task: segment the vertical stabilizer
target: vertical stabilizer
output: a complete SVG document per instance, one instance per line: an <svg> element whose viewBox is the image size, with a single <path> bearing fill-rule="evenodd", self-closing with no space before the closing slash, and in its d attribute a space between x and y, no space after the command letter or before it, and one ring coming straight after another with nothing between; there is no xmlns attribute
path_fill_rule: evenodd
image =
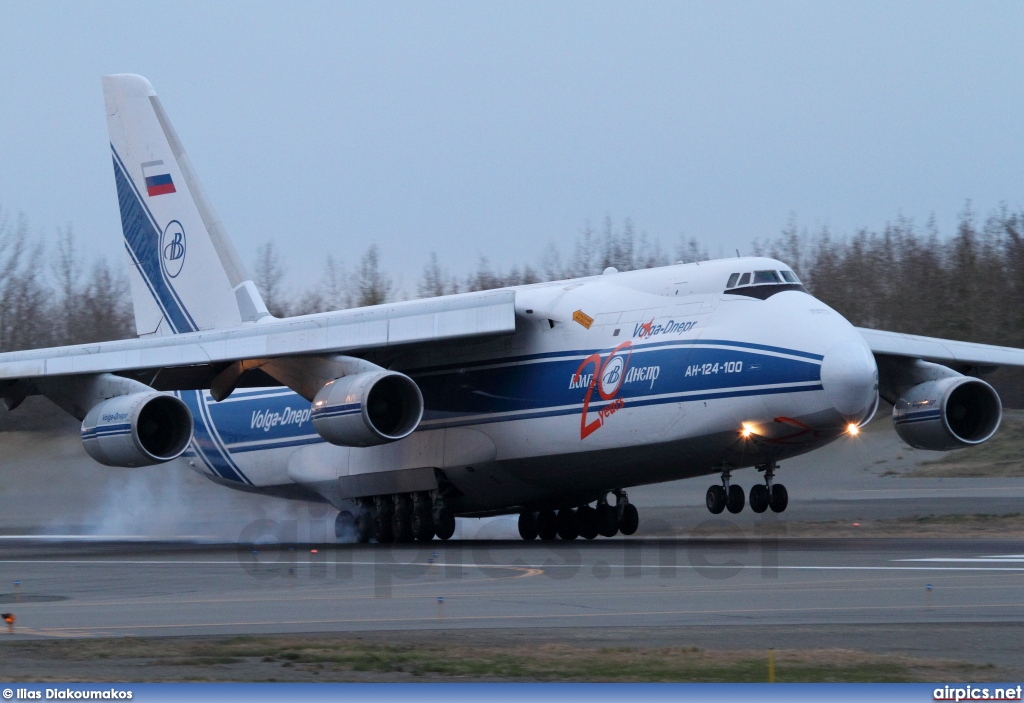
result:
<svg viewBox="0 0 1024 703"><path fill-rule="evenodd" d="M270 315L239 259L150 83L143 76L120 74L102 78L115 177L126 249L130 260L130 279L138 335L171 334L227 327Z"/></svg>

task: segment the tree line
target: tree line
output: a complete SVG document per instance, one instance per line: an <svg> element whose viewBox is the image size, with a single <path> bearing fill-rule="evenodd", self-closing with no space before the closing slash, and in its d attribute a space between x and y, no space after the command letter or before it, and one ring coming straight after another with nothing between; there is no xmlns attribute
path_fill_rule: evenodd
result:
<svg viewBox="0 0 1024 703"><path fill-rule="evenodd" d="M586 225L565 257L555 244L549 244L538 264L513 265L507 270L493 266L486 256L480 255L475 270L464 276L455 275L441 261L436 252L431 254L411 297L424 298L593 275L611 266L623 271L668 265L674 261L708 260L708 252L694 239L681 239L673 255L665 251L660 242L636 231L630 218L618 227L607 217L601 231ZM410 297L396 285L393 277L382 268L380 249L373 243L351 268L331 255L327 255L321 276L311 287L296 294L286 288L287 263L271 240L257 250L253 278L269 309L276 316L300 315L389 302Z"/></svg>
<svg viewBox="0 0 1024 703"><path fill-rule="evenodd" d="M968 205L959 216L953 236L943 237L931 218L921 229L909 218L899 218L879 231L862 229L845 238L835 238L826 227L816 232L799 231L793 221L774 239L754 243L754 252L782 259L793 266L810 291L858 326L974 342L1024 347L1024 211L1014 212L1002 207L981 219Z"/></svg>
<svg viewBox="0 0 1024 703"><path fill-rule="evenodd" d="M779 258L792 266L810 291L859 326L979 342L1024 347L1024 213L1001 208L981 218L968 205L960 214L955 232L943 235L931 219L922 227L902 216L878 231L866 228L838 237L825 227L811 232L792 219L776 237L752 242L751 253ZM134 320L124 267L86 256L68 226L50 238L31 233L27 219L0 211L0 351L100 341L134 336ZM609 266L625 271L709 258L707 248L695 239L681 239L671 248L639 231L628 218L620 226L607 217L600 228L585 226L565 252L552 243L537 263L497 267L482 255L475 270L463 275L452 273L434 253L426 263L412 296L425 297L597 274ZM254 279L271 311L279 317L382 303L409 296L386 270L380 249L372 244L352 266L327 255L320 278L307 289L295 293L287 287L287 263L271 241L259 249L253 267Z"/></svg>
<svg viewBox="0 0 1024 703"><path fill-rule="evenodd" d="M12 219L6 211L0 209L0 352L52 346L88 343L135 336L134 316L126 271L120 265L112 266L103 258L90 258L76 241L70 226L64 228L51 240L30 231L27 219L23 216Z"/></svg>

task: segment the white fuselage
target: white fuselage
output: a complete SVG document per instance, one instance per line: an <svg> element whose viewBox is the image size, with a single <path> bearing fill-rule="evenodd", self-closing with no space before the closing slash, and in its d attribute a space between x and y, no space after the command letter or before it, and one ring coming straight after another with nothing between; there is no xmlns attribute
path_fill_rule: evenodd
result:
<svg viewBox="0 0 1024 703"><path fill-rule="evenodd" d="M612 489L676 479L773 462L824 446L870 415L878 398L875 362L860 333L838 313L780 276L790 268L772 259L745 257L516 287L516 334L478 341L465 340L377 352L369 360L412 376L424 394L425 414L418 430L406 439L378 447L354 448L329 445L313 431L307 401L283 387L240 389L219 404L202 391L180 392L196 419L196 436L186 460L195 468L220 482L237 488L300 496L293 488L311 488L337 505L359 492L366 493L384 472L404 472L413 491L427 471L455 489L450 504L460 515L592 501ZM780 272L779 283L726 288L733 273Z"/></svg>

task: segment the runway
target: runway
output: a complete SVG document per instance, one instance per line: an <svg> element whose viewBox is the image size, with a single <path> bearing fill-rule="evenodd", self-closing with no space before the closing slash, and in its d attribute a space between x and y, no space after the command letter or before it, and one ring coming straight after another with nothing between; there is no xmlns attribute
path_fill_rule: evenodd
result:
<svg viewBox="0 0 1024 703"><path fill-rule="evenodd" d="M591 543L437 542L421 547L337 546L260 547L166 543L42 543L0 539L0 571L5 576L0 605L17 616L14 638L196 635L420 629L853 625L888 624L1019 623L1024 621L1024 555L1019 542L990 541L778 539L766 528L764 537L743 539L622 539Z"/></svg>
<svg viewBox="0 0 1024 703"><path fill-rule="evenodd" d="M1020 515L1024 478L910 478L909 473L937 454L908 450L882 421L852 441L788 462L781 473L790 490L790 506L784 514L709 515L703 501L710 477L630 489L630 500L640 508L641 528L635 537L551 543L513 541L514 519L460 523L460 540L408 546L332 545L333 512L323 507L239 493L214 486L189 470L170 465L141 470L110 470L87 459L76 436L4 433L0 471L0 611L16 614L13 634L0 628L0 644L64 638L183 637L317 633L357 637L382 643L519 643L528 647L577 643L585 647L700 647L708 650L777 648L907 654L933 660L962 660L1024 676L1024 641L1018 636L1024 616L1024 544L1010 538L1015 520L932 538L884 539L858 537L859 526L894 519L904 526L894 534L913 534L913 522L927 516L964 516L953 525L971 525L970 516ZM733 477L748 489L759 477L748 468ZM32 659L23 664L30 673L44 664ZM824 532L808 532L808 525L829 524Z"/></svg>

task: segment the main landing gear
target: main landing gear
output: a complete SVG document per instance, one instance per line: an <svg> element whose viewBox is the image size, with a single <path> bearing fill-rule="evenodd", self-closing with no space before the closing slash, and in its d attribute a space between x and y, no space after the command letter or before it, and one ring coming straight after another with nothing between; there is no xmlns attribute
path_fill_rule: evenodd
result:
<svg viewBox="0 0 1024 703"><path fill-rule="evenodd" d="M772 463L757 467L759 471L764 472L765 483L755 485L750 489L749 500L751 509L756 513L764 513L769 507L773 512L782 513L788 505L788 493L784 485L774 482L774 474L778 466ZM734 514L740 513L746 504L742 487L730 483L731 469L723 469L722 474L722 484L709 487L706 496L706 505L711 514L719 514L726 510Z"/></svg>
<svg viewBox="0 0 1024 703"><path fill-rule="evenodd" d="M520 513L518 523L519 533L524 540L531 541L539 537L543 541L552 541L558 538L569 541L582 537L588 540L594 539L598 536L613 537L620 532L625 535L635 534L639 524L639 516L636 507L628 502L628 497L623 490L615 490L616 505L609 504L607 495L598 500L595 507L588 503L575 508L567 506L557 510L525 511Z"/></svg>
<svg viewBox="0 0 1024 703"><path fill-rule="evenodd" d="M346 510L339 513L335 521L336 535L339 540L353 539L364 543L374 539L379 543L429 541L436 537L446 541L454 535L456 524L454 514L445 507L443 499L434 492L414 492L361 499L358 510L355 515Z"/></svg>

